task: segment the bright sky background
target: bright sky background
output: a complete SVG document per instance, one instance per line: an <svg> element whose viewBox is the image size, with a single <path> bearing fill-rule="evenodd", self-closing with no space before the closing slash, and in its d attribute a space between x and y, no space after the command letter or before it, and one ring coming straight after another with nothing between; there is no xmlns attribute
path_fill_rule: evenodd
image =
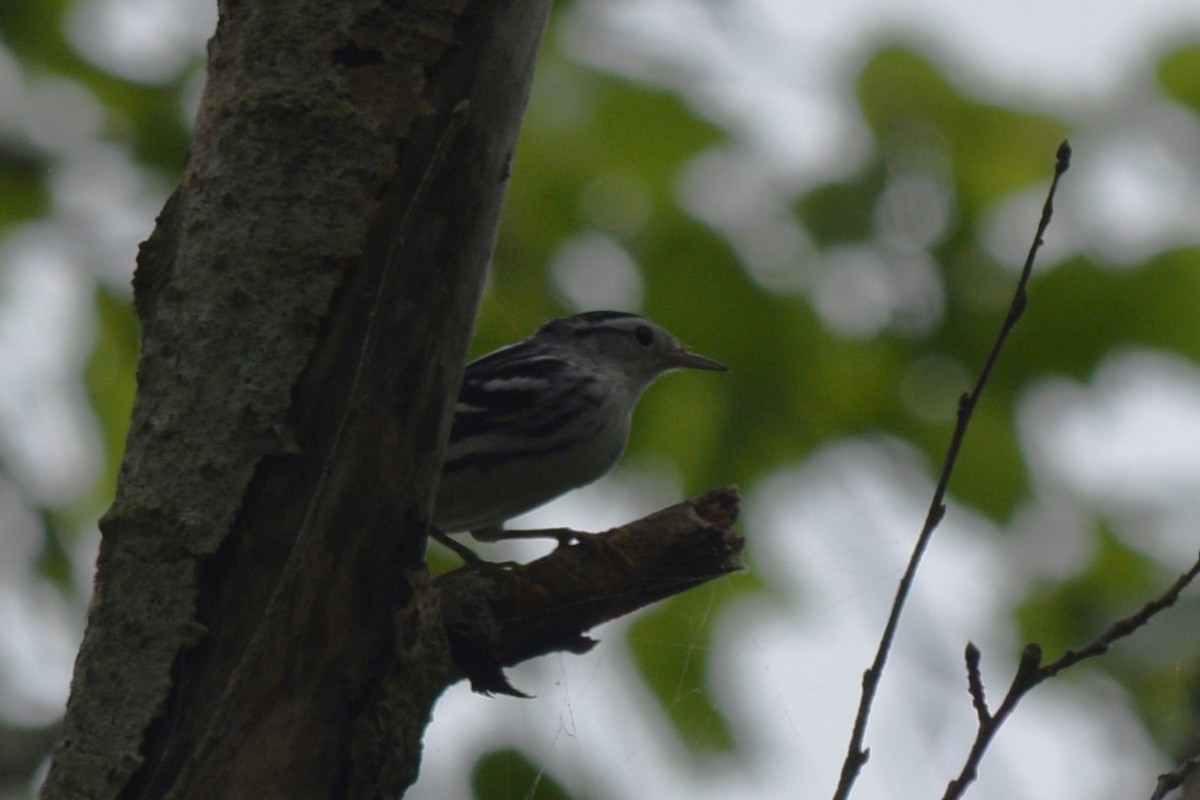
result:
<svg viewBox="0 0 1200 800"><path fill-rule="evenodd" d="M869 663L888 603L933 488L921 459L896 442L863 440L835 445L751 493L745 525L766 580L784 594L780 602L749 601L721 620L711 698L751 746L747 757L725 771L692 761L674 743L656 705L633 679L619 624L600 632L603 645L588 657L554 656L514 671L516 684L540 696L533 704L497 698L489 709L459 686L442 701L428 738L425 768L413 797L433 799L466 792L464 741L480 749L515 741L581 797L782 798L829 796L836 782L858 696L860 671ZM802 185L853 168L866 134L849 100L846 69L880 40L903 31L967 90L1003 101L1017 97L1086 124L1118 99L1188 131L1196 122L1148 97L1154 52L1200 29L1200 6L1190 2L1110 3L801 3L767 0L713 4L638 1L585 3L569 40L595 64L678 88L715 120L741 133L767 172ZM1061 497L1035 498L1007 540L970 512L951 510L926 561L867 735L873 754L855 797L937 797L959 767L974 730L960 654L969 639L983 648L985 680L994 699L1006 688L1018 642L1003 614L1034 580L1068 574L1088 556L1083 523ZM1061 382L1036 390L1021 411L1021 432L1034 469L1069 497L1124 507L1155 491L1178 504L1180 475L1200 475L1200 379L1193 365L1156 354L1115 354L1092 387ZM1146 797L1160 765L1120 691L1092 676L1039 689L1010 721L985 763L973 797ZM1077 141L1074 181L1079 210L1058 213L1047 260L1082 247L1130 260L1169 241L1196 241L1200 208L1194 183L1175 180L1169 151L1106 143L1101 157L1082 152ZM644 483L627 475L578 493L533 516L533 526L573 521L598 528L622 520L612 497L626 497ZM1179 523L1144 545L1167 563L1186 564L1194 555L1195 508L1176 508ZM1028 231L1040 192L996 224ZM632 505L631 512L647 511L672 498L655 495ZM573 774L575 761L596 764L596 774ZM1007 562L1024 568L1018 577L996 569ZM1125 126L1135 139L1140 116Z"/></svg>
<svg viewBox="0 0 1200 800"><path fill-rule="evenodd" d="M440 703L429 734L422 777L410 798L464 798L474 753L504 743L518 745L581 798L808 798L831 794L848 736L859 684L929 493L928 465L901 443L866 439L835 444L751 492L744 527L777 597L746 602L721 619L711 697L751 746L737 764L698 763L677 744L655 703L633 677L619 622L597 632L602 646L587 656L551 656L513 670L513 681L537 700L481 699L458 685ZM1130 98L1145 111L1125 127L1165 120L1179 147L1196 147L1196 126L1148 96L1154 52L1200 32L1200 4L1194 0L953 2L946 0L808 2L765 0L702 4L683 0L601 0L580 4L568 33L570 44L592 62L681 89L706 115L743 134L748 165L787 185L809 184L852 169L867 142L849 97L847 70L883 37L903 31L965 88L1003 101L1019 97L1084 124ZM95 440L77 381L90 299L79 267L124 283L167 190L93 138L100 123L90 101L71 86L14 80L12 64L0 59L0 103L7 117L64 157L55 181L55 219L7 235L0 244L0 449L47 502L70 496L96 469ZM929 554L867 737L873 753L856 798L936 797L960 763L974 726L961 667L962 646L973 639L984 651L984 674L993 697L1006 686L1016 643L1003 613L1034 578L1068 573L1087 553L1067 502L1036 497L1015 534L1003 540L967 510L952 509ZM1125 505L1165 500L1154 492L1180 475L1200 475L1200 379L1194 365L1154 354L1124 353L1102 366L1094 386L1055 383L1035 390L1021 411L1021 434L1032 463L1067 497ZM972 797L1148 797L1160 765L1117 688L1100 685L1111 701L1098 705L1094 677L1038 689L1002 732ZM1060 210L1060 252L1084 246L1135 257L1146 248L1197 236L1200 201L1195 185L1177 178L1168 141L1140 149L1097 141L1103 160L1076 146L1077 210ZM29 581L29 563L36 555L35 520L15 520L6 508L4 558L0 560L0 680L19 690L0 694L3 711L33 722L52 719L64 701L81 620L54 592ZM91 58L127 76L151 82L202 47L214 20L208 0L82 0L71 22L71 39ZM675 500L679 490L649 463L632 468L537 513L533 523L602 528ZM1176 565L1193 553L1197 511L1170 494L1175 522L1144 543L1147 550ZM1019 578L994 568L1011 561L1028 568ZM95 538L78 555L81 565L94 558ZM1050 547L1038 534L1052 526L1058 540Z"/></svg>

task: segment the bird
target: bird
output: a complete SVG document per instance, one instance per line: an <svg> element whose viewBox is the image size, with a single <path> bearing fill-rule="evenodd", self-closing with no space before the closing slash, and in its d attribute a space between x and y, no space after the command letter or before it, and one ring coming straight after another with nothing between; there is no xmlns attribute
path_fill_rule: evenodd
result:
<svg viewBox="0 0 1200 800"><path fill-rule="evenodd" d="M561 536L565 529L542 531L505 531L502 526L508 520L607 474L622 456L628 440L633 412L644 391L661 375L679 369L727 371L725 364L686 349L665 328L638 314L616 311L592 311L550 320L525 339L482 356L466 366L455 409L434 506L431 535L469 562L480 559L469 549L446 534L470 532L476 540L487 541L534 536Z"/></svg>

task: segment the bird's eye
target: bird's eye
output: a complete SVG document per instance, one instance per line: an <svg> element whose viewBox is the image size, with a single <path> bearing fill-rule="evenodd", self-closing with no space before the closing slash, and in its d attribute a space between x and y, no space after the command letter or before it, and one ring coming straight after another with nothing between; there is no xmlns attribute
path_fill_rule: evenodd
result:
<svg viewBox="0 0 1200 800"><path fill-rule="evenodd" d="M645 348L649 348L654 342L655 337L651 327L644 325L638 325L634 330L634 337L638 344Z"/></svg>

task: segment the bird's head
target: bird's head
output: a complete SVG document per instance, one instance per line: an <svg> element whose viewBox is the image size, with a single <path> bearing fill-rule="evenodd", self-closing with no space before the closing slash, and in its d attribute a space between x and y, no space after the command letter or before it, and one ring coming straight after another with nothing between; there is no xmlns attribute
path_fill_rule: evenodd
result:
<svg viewBox="0 0 1200 800"><path fill-rule="evenodd" d="M715 360L685 349L673 335L655 322L636 314L611 311L592 311L549 321L538 330L536 337L559 343L586 358L600 370L624 375L636 392L643 390L659 376L672 370L685 368L726 371L728 367Z"/></svg>

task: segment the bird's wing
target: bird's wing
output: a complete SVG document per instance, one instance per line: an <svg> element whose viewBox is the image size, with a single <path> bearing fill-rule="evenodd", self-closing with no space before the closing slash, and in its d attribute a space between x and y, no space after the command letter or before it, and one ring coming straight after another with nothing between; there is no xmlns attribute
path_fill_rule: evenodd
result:
<svg viewBox="0 0 1200 800"><path fill-rule="evenodd" d="M592 402L588 388L589 380L578 375L564 376L572 365L559 355L529 346L526 341L492 352L468 365L456 406L444 469L451 470L517 458L560 446L563 440L555 433L565 430L572 418L591 410Z"/></svg>

